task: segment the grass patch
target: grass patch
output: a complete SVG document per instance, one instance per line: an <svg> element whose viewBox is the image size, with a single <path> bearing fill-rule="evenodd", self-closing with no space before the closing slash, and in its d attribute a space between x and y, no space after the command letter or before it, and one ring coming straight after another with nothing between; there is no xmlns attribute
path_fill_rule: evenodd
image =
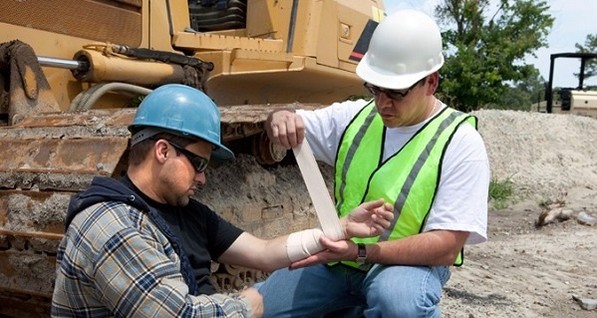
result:
<svg viewBox="0 0 597 318"><path fill-rule="evenodd" d="M493 204L494 208L501 209L506 208L511 197L513 193L513 183L509 178L501 181L495 178L492 178L489 185L489 199Z"/></svg>

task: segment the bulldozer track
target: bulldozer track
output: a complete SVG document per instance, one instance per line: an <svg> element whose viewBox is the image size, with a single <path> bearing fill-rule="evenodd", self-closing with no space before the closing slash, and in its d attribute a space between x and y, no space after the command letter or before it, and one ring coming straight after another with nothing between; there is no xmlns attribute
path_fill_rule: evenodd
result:
<svg viewBox="0 0 597 318"><path fill-rule="evenodd" d="M0 305L2 314L21 316L26 313L32 316L49 316L54 275L47 275L55 271L56 251L64 232L64 220L70 198L73 194L86 188L94 176L100 175L118 177L122 175L126 166L126 154L130 134L126 126L132 122L136 109L121 109L91 110L78 113L57 113L43 114L27 117L12 126L0 127L0 148L7 150L0 153ZM251 138L263 143L263 138L253 138L263 133L263 123L271 110L278 108L314 108L318 105L282 104L221 107L224 143L236 142L242 143ZM219 266L215 263L212 281L219 291L239 290L264 277L266 273L238 267Z"/></svg>

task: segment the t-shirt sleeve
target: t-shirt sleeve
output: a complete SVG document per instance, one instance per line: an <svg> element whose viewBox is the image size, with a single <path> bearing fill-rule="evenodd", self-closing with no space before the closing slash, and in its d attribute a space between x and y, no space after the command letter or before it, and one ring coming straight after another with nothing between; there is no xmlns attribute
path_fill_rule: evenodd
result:
<svg viewBox="0 0 597 318"><path fill-rule="evenodd" d="M199 204L202 206L203 212L206 218L206 222L207 226L206 229L208 233L208 246L212 259L216 260L222 255L243 232L243 230L224 219L206 206Z"/></svg>
<svg viewBox="0 0 597 318"><path fill-rule="evenodd" d="M490 177L490 171L488 159L483 141L479 133L471 126L467 124L462 124L457 131L449 144L444 157L440 183L437 194L425 226L424 231L444 229L442 230L466 231L471 233L466 243L471 244L481 243L487 240L488 189Z"/></svg>

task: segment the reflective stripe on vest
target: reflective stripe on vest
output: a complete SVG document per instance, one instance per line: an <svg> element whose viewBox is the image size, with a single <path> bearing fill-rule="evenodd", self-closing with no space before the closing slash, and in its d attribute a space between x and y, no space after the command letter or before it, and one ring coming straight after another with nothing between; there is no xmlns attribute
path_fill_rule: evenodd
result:
<svg viewBox="0 0 597 318"><path fill-rule="evenodd" d="M347 215L353 209L363 202L382 198L394 206L394 219L392 225L380 237L352 239L356 242L372 243L377 241L392 240L420 233L433 203L439 181L442 159L448 144L460 124L467 122L476 128L476 118L448 107L437 114L418 131L411 138L398 152L382 162L383 147L386 129L372 101L361 110L345 130L336 156L335 187L336 206L341 216ZM462 251L455 260L455 265L462 265ZM359 267L355 262L345 261L348 266Z"/></svg>

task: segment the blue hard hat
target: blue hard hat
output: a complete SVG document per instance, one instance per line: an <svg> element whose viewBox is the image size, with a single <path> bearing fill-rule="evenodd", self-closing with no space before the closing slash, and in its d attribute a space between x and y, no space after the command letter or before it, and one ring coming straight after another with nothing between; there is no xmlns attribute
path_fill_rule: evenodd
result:
<svg viewBox="0 0 597 318"><path fill-rule="evenodd" d="M202 139L214 145L215 149L211 155L217 159L233 159L235 154L221 143L220 124L220 111L213 101L200 90L181 84L166 84L156 89L144 98L139 106L132 124L127 127L132 132L136 132L144 128L156 128L175 133L185 137Z"/></svg>

